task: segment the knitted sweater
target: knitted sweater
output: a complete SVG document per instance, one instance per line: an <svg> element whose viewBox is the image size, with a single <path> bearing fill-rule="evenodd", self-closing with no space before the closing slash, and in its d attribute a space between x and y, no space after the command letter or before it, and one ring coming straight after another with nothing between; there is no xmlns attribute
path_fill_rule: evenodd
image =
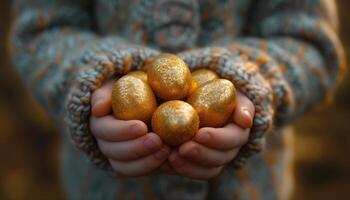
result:
<svg viewBox="0 0 350 200"><path fill-rule="evenodd" d="M332 90L345 66L343 50L337 36L337 20L335 3L331 0L158 0L15 0L13 7L14 22L12 28L10 50L14 64L26 85L37 100L50 114L64 132L63 165L64 181L68 196L72 199L148 199L152 198L167 199L253 199L257 197L264 199L272 199L281 198L282 171L286 169L285 146L281 132L282 128L317 103L323 100ZM92 92L107 79L117 74L124 74L132 70L141 69L148 60L163 51L177 53L186 61L191 69L208 68L217 72L220 76L229 80L254 103L256 112L248 143L240 151L238 155L219 177L206 181L197 181L177 176L157 175L139 178L112 178L114 173L106 158L100 151L89 129L90 99ZM86 162L83 153L87 155L91 163ZM79 152L74 149L72 144L79 148ZM242 170L234 170L240 166Z"/></svg>

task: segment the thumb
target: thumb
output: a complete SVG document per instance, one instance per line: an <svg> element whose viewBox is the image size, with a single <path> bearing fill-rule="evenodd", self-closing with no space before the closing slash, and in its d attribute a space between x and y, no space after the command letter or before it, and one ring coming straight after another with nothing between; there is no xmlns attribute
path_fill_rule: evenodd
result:
<svg viewBox="0 0 350 200"><path fill-rule="evenodd" d="M112 100L112 96L111 94L114 81L112 80L111 80L101 85L103 86L99 88L94 91L91 98L92 114L96 117L100 117L109 114L111 111Z"/></svg>
<svg viewBox="0 0 350 200"><path fill-rule="evenodd" d="M235 123L242 128L251 128L253 124L253 118L255 113L255 109L254 105L250 99L249 99L243 94L239 92L237 94L237 105L233 114L233 119L234 123Z"/></svg>

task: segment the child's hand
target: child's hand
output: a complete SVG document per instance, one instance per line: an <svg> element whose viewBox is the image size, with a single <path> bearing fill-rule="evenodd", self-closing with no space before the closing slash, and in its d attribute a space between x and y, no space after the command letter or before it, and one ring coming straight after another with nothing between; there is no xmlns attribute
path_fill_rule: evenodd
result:
<svg viewBox="0 0 350 200"><path fill-rule="evenodd" d="M212 128L206 127L200 129L194 139L181 145L177 151L172 152L169 158L169 161L172 168L177 174L197 179L209 179L219 174L225 165L231 161L237 154L240 148L248 141L250 129L249 129L252 125L253 117L255 112L253 103L246 97L242 94L238 92L237 100L238 104L233 114L233 123L231 123L222 128ZM172 169L165 164L161 167L170 170Z"/></svg>
<svg viewBox="0 0 350 200"><path fill-rule="evenodd" d="M142 121L136 120L124 121L115 119L113 115L111 115L111 95L113 82L111 81L105 84L94 92L91 99L92 109L92 116L90 118L90 128L97 141L99 147L102 152L108 159L114 170L121 175L128 176L142 176L154 173L168 157L170 153L170 148L164 145L158 135L154 133L147 133L147 126Z"/></svg>

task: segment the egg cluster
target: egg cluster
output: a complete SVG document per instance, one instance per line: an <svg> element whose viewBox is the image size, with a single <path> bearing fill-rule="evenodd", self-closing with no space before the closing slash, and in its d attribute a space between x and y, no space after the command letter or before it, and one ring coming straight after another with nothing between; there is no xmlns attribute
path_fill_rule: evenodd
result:
<svg viewBox="0 0 350 200"><path fill-rule="evenodd" d="M153 131L161 137L165 143L175 146L183 143L189 140L193 137L200 127L220 127L226 124L232 114L236 104L236 91L234 85L229 81L224 79L220 79L215 72L205 69L197 70L191 73L186 63L176 55L165 53L156 57L145 67L145 71L134 71L127 74L120 78L114 83L112 93L112 106L114 114L117 119L126 120L140 120L151 126Z"/></svg>

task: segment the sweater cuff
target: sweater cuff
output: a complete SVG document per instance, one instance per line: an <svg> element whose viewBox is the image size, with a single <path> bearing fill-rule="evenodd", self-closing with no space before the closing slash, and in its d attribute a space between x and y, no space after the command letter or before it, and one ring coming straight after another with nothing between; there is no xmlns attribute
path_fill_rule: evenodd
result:
<svg viewBox="0 0 350 200"><path fill-rule="evenodd" d="M251 64L248 60L237 51L230 51L225 48L203 48L205 49L193 50L189 50L178 55L182 57L192 70L203 68L211 69L217 73L222 78L232 81L236 88L250 99L255 106L255 114L248 142L242 147L234 160L230 163L236 168L241 167L249 157L255 154L263 149L265 144L265 134L271 129L273 122L273 111L272 107L273 103L273 92L270 84L262 75L259 68L255 65Z"/></svg>
<svg viewBox="0 0 350 200"><path fill-rule="evenodd" d="M295 114L296 106L295 97L283 71L286 66L283 66L283 64L279 63L271 56L264 51L253 45L244 40L242 40L239 42L233 43L226 47L228 50L239 53L241 57L249 62L249 64L252 64L258 67L260 73L268 83L271 86L273 98L273 107L274 113L273 124L277 127L281 127L287 124L292 118Z"/></svg>
<svg viewBox="0 0 350 200"><path fill-rule="evenodd" d="M82 65L82 67L70 92L66 103L67 109L66 119L70 132L74 144L86 154L92 163L103 169L109 171L113 176L113 170L109 163L108 159L104 156L98 147L97 143L89 128L89 120L91 112L91 96L94 91L101 86L104 81L116 75L122 75L134 70L141 70L149 60L158 54L158 52L154 50L138 46L125 45L124 47L115 48L114 45L106 45L106 43L101 43L83 52L77 64Z"/></svg>

